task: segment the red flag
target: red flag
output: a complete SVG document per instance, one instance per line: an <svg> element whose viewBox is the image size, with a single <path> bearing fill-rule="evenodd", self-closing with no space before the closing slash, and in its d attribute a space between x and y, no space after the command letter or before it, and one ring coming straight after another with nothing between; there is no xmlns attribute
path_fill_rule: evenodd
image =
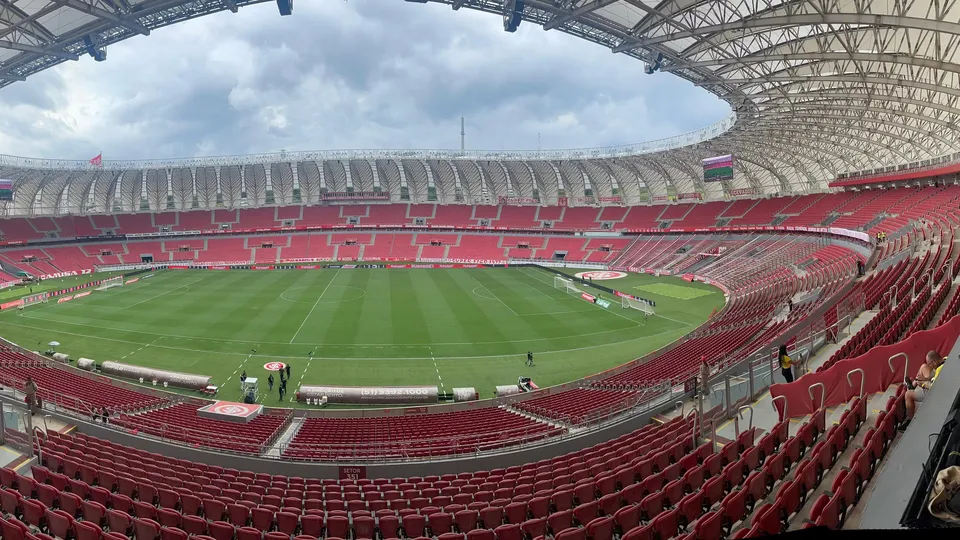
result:
<svg viewBox="0 0 960 540"><path fill-rule="evenodd" d="M89 163L95 166L102 166L102 151L101 153L94 157L89 160Z"/></svg>

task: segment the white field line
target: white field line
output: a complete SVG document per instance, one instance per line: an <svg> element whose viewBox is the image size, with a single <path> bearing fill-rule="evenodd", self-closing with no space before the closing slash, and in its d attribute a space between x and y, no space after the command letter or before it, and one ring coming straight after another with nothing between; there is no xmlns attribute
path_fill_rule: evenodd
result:
<svg viewBox="0 0 960 540"><path fill-rule="evenodd" d="M557 340L553 337L541 338L474 342L439 342L399 345L394 345L387 343L322 344L312 343L302 343L296 344L308 346L313 345L319 349L324 348L368 348L375 347L379 348L388 347L396 348L400 347L419 348L430 346L493 345L511 343L531 343ZM126 332L152 336L162 336L166 338L175 338L184 340L205 341L219 343L258 343L266 345L291 345L287 342L254 341L250 340L214 338L186 335L149 332L134 330L125 330ZM64 325L111 330L117 330L116 326L108 326L64 321L33 316L25 314L19 317ZM632 329L632 327L578 334L570 337L582 337L621 332ZM44 330L49 330L48 328L19 324L19 326ZM634 326L640 326L639 322ZM15 323L4 323L13 325Z"/></svg>
<svg viewBox="0 0 960 540"><path fill-rule="evenodd" d="M433 362L434 367L436 371L440 387L440 392L444 394L444 387L443 383L435 357L433 353L432 347L427 346L430 353L430 357Z"/></svg>
<svg viewBox="0 0 960 540"><path fill-rule="evenodd" d="M496 299L498 301L512 313L516 316L520 315L508 305L497 295L472 275L468 273L467 275L472 279L479 285L488 291L493 297L492 299Z"/></svg>
<svg viewBox="0 0 960 540"><path fill-rule="evenodd" d="M120 308L121 309L128 309L142 304L149 301L163 296L179 290L185 287L188 287L203 280L207 276L205 276L184 285L179 286L175 288L150 297L146 299L131 305Z"/></svg>
<svg viewBox="0 0 960 540"><path fill-rule="evenodd" d="M147 344L142 346L134 351L120 358L123 360L131 356L144 349L145 348L149 347L154 344L161 339L163 339L163 336L161 336L151 342Z"/></svg>
<svg viewBox="0 0 960 540"><path fill-rule="evenodd" d="M237 369L227 378L223 385L224 389L226 387L228 382L243 368L248 360L256 354L256 349L259 348L259 343L256 348L255 346L250 353L246 355L245 359L241 362ZM230 353L233 354L245 354L243 353Z"/></svg>
<svg viewBox="0 0 960 540"><path fill-rule="evenodd" d="M334 275L325 287L310 310L307 315L303 320L301 324L296 332L289 342L289 344L292 344L304 326L306 322L310 317L316 308L319 304L323 296L338 275L341 269L337 269L336 273Z"/></svg>
<svg viewBox="0 0 960 540"><path fill-rule="evenodd" d="M598 345L555 350L541 351L536 354L557 354L590 350L641 341L657 336L679 331L683 329L671 329L626 340L606 343ZM334 357L314 357L315 360L430 360L430 357L349 357L338 356ZM160 345L154 345L154 348L211 354L235 356L246 356L248 353L242 353L202 350L183 347ZM449 360L495 358L511 358L516 357L518 353L492 355L456 356L445 356L435 357L435 359ZM98 340L137 345L143 344L140 342L95 336L57 330L59 334L70 335ZM263 358L280 359L302 359L302 356L279 355L258 355ZM4 323L9 325L40 330L50 330L42 327L12 323ZM407 346L407 348L424 347L425 345Z"/></svg>

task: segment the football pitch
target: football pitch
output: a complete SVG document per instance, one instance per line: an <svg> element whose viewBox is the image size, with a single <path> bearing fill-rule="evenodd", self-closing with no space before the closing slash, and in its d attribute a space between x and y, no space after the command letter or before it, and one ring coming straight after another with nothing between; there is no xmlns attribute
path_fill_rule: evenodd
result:
<svg viewBox="0 0 960 540"><path fill-rule="evenodd" d="M453 387L475 387L483 398L492 397L494 385L515 384L519 375L529 376L540 386L559 384L611 368L662 347L687 334L723 305L723 294L714 287L677 278L634 275L598 283L656 301L658 315L646 318L638 311L620 308L620 300L601 292L613 305L607 310L553 287L553 273L530 268L428 269L339 269L254 271L172 270L158 272L154 277L60 304L54 302L0 313L0 335L23 346L41 349L52 339L61 342L59 350L72 356L115 361L210 376L221 388L220 399L237 400L241 397L239 375L261 378L261 401L268 406L281 406L277 394L266 395L266 363L277 361L291 364L291 390L282 405L292 407L292 391L301 384L366 385L436 385L448 393ZM525 367L526 351L535 353L535 367Z"/></svg>

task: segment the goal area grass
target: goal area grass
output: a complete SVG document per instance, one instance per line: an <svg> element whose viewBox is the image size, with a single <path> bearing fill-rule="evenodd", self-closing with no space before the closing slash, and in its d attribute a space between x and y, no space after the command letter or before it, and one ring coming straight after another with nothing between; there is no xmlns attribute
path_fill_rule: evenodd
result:
<svg viewBox="0 0 960 540"><path fill-rule="evenodd" d="M299 384L368 385L438 385L443 393L457 387L476 387L482 399L492 397L495 385L515 384L519 376L529 376L541 387L567 382L617 366L675 341L706 321L712 311L723 307L724 295L714 287L677 278L636 275L597 283L656 301L656 315L646 318L642 312L621 307L619 299L601 292L613 305L605 309L554 287L552 273L533 268L255 270L161 270L154 277L60 304L54 302L0 313L3 337L34 350L55 339L61 352L102 362L109 360L210 376L220 388L220 399L240 400L240 372L261 378L261 402L269 406L296 406L292 397ZM287 396L281 404L277 393L267 394L265 363L276 361L291 364L291 377ZM670 284L669 295L636 288ZM535 367L525 366L527 350L535 353ZM686 300L675 289L689 290Z"/></svg>

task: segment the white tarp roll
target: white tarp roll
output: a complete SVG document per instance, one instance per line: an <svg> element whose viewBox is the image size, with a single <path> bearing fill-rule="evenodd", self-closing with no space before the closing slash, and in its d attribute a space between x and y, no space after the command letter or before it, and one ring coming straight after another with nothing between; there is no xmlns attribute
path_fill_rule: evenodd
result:
<svg viewBox="0 0 960 540"><path fill-rule="evenodd" d="M452 392L455 402L459 402L472 401L477 400L479 397L478 393L476 389L472 387L464 387L462 388L453 388Z"/></svg>
<svg viewBox="0 0 960 540"><path fill-rule="evenodd" d="M85 358L79 358L77 361L77 368L88 371L94 371L95 367L95 361L91 359Z"/></svg>
<svg viewBox="0 0 960 540"><path fill-rule="evenodd" d="M52 356L53 359L59 362L63 363L67 363L69 360L69 356L65 354L61 353L54 353Z"/></svg>
<svg viewBox="0 0 960 540"><path fill-rule="evenodd" d="M495 392L497 397L502 397L520 394L522 392L515 383L514 385L503 385L495 387Z"/></svg>
<svg viewBox="0 0 960 540"><path fill-rule="evenodd" d="M157 383L167 383L171 386L189 389L202 390L210 384L211 377L184 373L174 372L124 364L112 361L105 361L101 366L101 370L105 374L131 379L144 379L144 381L157 381Z"/></svg>
<svg viewBox="0 0 960 540"><path fill-rule="evenodd" d="M307 399L314 400L326 397L329 403L352 404L420 404L437 403L439 399L439 389L435 386L395 387L373 387L321 386L303 385L297 393L297 400L304 403Z"/></svg>

